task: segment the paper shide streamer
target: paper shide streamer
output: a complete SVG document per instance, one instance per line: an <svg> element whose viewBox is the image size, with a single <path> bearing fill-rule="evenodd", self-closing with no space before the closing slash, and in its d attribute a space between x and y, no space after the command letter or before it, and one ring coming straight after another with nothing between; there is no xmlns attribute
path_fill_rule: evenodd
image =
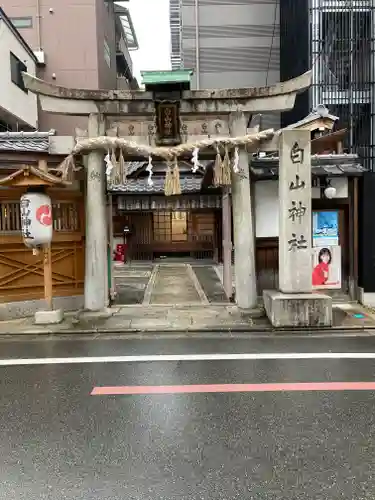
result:
<svg viewBox="0 0 375 500"><path fill-rule="evenodd" d="M232 175L239 173L239 147L259 146L260 141L271 139L277 132L272 129L264 131L239 137L221 138L207 138L191 143L185 143L169 147L157 147L141 144L118 137L103 136L79 140L71 152L63 161L57 169L62 175L63 180L70 178L77 169L74 160L77 155L86 154L92 151L106 151L105 160L107 178L119 183L125 183L128 175L128 163L124 158L124 153L148 158L148 164L146 168L148 175L147 184L153 186L153 172L152 157L161 158L167 162L167 169L165 181L165 196L181 194L181 189L178 159L190 152L192 156L190 160L192 164L192 172L196 173L202 165L199 161L199 152L211 148L216 149L216 156L214 170L214 186L226 186L231 183ZM119 152L119 159L116 158L116 151ZM230 152L232 156L232 162L230 158Z"/></svg>

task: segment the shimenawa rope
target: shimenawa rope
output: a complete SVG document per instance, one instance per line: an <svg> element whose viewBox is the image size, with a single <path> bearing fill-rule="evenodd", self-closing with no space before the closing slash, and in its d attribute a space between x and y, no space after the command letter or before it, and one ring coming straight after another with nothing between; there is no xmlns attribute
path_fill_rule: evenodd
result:
<svg viewBox="0 0 375 500"><path fill-rule="evenodd" d="M126 171L123 153L149 158L149 164L148 168L149 176L148 183L152 182L152 168L151 157L160 157L167 161L168 165L165 184L165 195L181 194L181 191L177 158L187 153L192 153L192 161L194 165L192 171L196 171L199 164L198 155L199 150L214 147L217 152L215 164L215 185L230 185L232 174L230 164L229 151L235 150L233 171L238 171L235 166L238 162L238 148L258 143L271 138L276 134L272 128L264 131L234 138L224 137L209 138L191 143L185 143L171 147L154 147L118 137L103 136L79 140L70 154L66 157L57 170L61 172L63 179L68 178L75 169L74 157L83 153L89 153L97 150L107 152L105 159L107 166L107 175L110 179L114 175L115 181L126 182ZM224 148L224 160L221 160L220 147ZM116 150L120 150L118 162L116 155Z"/></svg>

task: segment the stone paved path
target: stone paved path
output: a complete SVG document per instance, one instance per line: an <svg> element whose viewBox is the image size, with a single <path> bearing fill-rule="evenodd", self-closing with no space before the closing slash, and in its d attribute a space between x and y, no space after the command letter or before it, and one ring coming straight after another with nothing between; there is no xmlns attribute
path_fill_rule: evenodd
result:
<svg viewBox="0 0 375 500"><path fill-rule="evenodd" d="M115 268L115 280L117 296L116 295L115 304L143 304L145 293L152 274L153 266L151 263L150 265L138 266L127 266Z"/></svg>
<svg viewBox="0 0 375 500"><path fill-rule="evenodd" d="M213 266L209 265L201 266L203 265L192 265L192 268L207 298L210 303L228 303L229 301L226 296L223 286L218 275Z"/></svg>
<svg viewBox="0 0 375 500"><path fill-rule="evenodd" d="M143 265L139 264L128 266L119 266L115 268L116 299L114 305L122 305L141 304L145 305L156 304L197 304L228 303L220 278L213 265L192 265L188 263L168 264L150 264Z"/></svg>
<svg viewBox="0 0 375 500"><path fill-rule="evenodd" d="M161 265L157 267L156 274L150 297L150 304L167 304L202 303L205 299L203 292L201 292L200 287L190 266L188 265L169 265L163 266Z"/></svg>

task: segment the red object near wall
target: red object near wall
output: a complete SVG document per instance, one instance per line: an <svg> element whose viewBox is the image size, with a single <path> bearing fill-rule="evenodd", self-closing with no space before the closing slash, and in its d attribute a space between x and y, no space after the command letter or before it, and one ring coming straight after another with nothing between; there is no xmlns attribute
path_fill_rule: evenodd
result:
<svg viewBox="0 0 375 500"><path fill-rule="evenodd" d="M114 260L117 262L125 262L126 260L127 249L127 245L123 244L117 244L116 247L116 249L114 253Z"/></svg>

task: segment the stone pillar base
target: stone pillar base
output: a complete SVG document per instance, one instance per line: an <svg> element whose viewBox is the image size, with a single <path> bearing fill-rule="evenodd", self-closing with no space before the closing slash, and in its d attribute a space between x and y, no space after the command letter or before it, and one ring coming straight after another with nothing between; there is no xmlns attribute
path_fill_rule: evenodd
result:
<svg viewBox="0 0 375 500"><path fill-rule="evenodd" d="M371 292L366 292L362 289L364 288L359 288L359 302L363 305L370 308L375 308L375 293Z"/></svg>
<svg viewBox="0 0 375 500"><path fill-rule="evenodd" d="M326 295L319 293L291 294L287 294L274 290L264 290L263 295L264 305L268 318L273 326L277 328L290 327L328 327L332 326L332 298Z"/></svg>
<svg viewBox="0 0 375 500"><path fill-rule="evenodd" d="M35 320L35 324L41 325L52 324L58 324L62 322L64 317L63 310L61 309L56 310L37 311L34 316Z"/></svg>

